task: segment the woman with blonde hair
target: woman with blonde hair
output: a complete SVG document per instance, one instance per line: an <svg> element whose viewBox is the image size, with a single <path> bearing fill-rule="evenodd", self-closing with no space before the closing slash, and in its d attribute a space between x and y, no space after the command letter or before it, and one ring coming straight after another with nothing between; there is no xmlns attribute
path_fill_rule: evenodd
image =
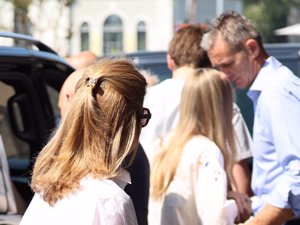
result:
<svg viewBox="0 0 300 225"><path fill-rule="evenodd" d="M234 134L232 122L233 104L233 98L232 89L230 83L226 80L221 80L221 73L213 69L207 69L201 68L190 74L185 83L181 98L179 122L167 140L162 145L158 153L154 156L151 169L151 196L149 208L149 224L176 225L186 224L201 225L214 225L233 224L237 214L237 207L235 201L231 200L227 200L227 188L229 183L234 183L231 172L236 146L234 140Z"/></svg>
<svg viewBox="0 0 300 225"><path fill-rule="evenodd" d="M23 217L20 225L58 225L62 224L83 225L132 225L137 224L135 212L130 198L123 190L126 184L130 182L130 175L125 169L129 166L136 153L141 128L146 125L150 118L150 111L143 109L143 103L146 87L146 82L144 78L134 67L130 61L123 59L101 59L101 61L89 66L77 83L75 95L65 116L53 136L37 157L34 168L31 185L35 195Z"/></svg>

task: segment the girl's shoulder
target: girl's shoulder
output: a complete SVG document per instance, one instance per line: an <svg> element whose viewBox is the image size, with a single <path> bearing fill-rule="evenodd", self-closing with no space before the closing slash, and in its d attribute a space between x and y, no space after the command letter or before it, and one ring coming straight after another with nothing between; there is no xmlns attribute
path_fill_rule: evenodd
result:
<svg viewBox="0 0 300 225"><path fill-rule="evenodd" d="M193 161L199 161L199 159L204 160L208 160L215 159L218 161L222 164L223 164L223 157L222 153L216 144L208 138L204 136L200 135L199 135L192 137L186 144L184 148L183 155L183 157L188 158Z"/></svg>

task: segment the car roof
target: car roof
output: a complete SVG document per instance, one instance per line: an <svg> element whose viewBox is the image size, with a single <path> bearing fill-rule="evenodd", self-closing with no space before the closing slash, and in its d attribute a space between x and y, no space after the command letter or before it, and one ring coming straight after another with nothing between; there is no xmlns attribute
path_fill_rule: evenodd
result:
<svg viewBox="0 0 300 225"><path fill-rule="evenodd" d="M0 31L0 38L4 38L11 39L10 42L6 42L6 46L4 43L0 42L0 59L3 60L8 59L8 60L12 57L15 59L21 58L30 60L32 58L49 61L60 63L66 65L69 69L73 70L73 68L64 58L60 56L52 49L43 43L37 40L30 36L21 34L6 32ZM18 44L14 44L18 41L22 41L22 45L18 47Z"/></svg>
<svg viewBox="0 0 300 225"><path fill-rule="evenodd" d="M30 42L37 47L40 51L51 52L55 54L57 54L56 52L46 45L38 40L28 35L21 34L8 32L2 31L0 33L1 38L2 37L11 38L17 40L22 40L28 42Z"/></svg>

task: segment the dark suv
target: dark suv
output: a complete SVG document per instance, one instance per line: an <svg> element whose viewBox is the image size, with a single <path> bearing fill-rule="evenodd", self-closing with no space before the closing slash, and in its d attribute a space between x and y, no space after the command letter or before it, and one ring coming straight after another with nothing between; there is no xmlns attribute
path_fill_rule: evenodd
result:
<svg viewBox="0 0 300 225"><path fill-rule="evenodd" d="M51 48L29 36L14 33L0 32L0 134L2 138L7 155L11 178L15 187L27 204L29 203L33 195L28 184L34 159L41 148L48 138L59 119L59 114L57 102L59 91L66 77L75 70L60 56L59 56Z"/></svg>

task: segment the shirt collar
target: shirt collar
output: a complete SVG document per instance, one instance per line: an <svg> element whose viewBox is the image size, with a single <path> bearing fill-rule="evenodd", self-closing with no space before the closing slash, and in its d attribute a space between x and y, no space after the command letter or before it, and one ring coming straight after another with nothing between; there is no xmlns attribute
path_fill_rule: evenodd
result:
<svg viewBox="0 0 300 225"><path fill-rule="evenodd" d="M272 71L276 70L280 67L283 65L277 60L277 59L272 56L270 56L265 62L261 69L260 70L254 81L250 87L248 92L247 94L252 100L256 100L263 89L268 86L269 81L270 83L270 78L272 75L273 74Z"/></svg>
<svg viewBox="0 0 300 225"><path fill-rule="evenodd" d="M276 70L280 67L283 65L278 61L278 60L271 56L265 61L265 62L263 66L260 70L258 74L250 88L251 91L262 91L264 87L266 87L268 82L270 81L270 76L272 76L272 71Z"/></svg>
<svg viewBox="0 0 300 225"><path fill-rule="evenodd" d="M123 189L124 189L127 184L131 184L131 177L128 171L124 169L121 169L120 174L117 176L113 178L112 179L117 185Z"/></svg>

